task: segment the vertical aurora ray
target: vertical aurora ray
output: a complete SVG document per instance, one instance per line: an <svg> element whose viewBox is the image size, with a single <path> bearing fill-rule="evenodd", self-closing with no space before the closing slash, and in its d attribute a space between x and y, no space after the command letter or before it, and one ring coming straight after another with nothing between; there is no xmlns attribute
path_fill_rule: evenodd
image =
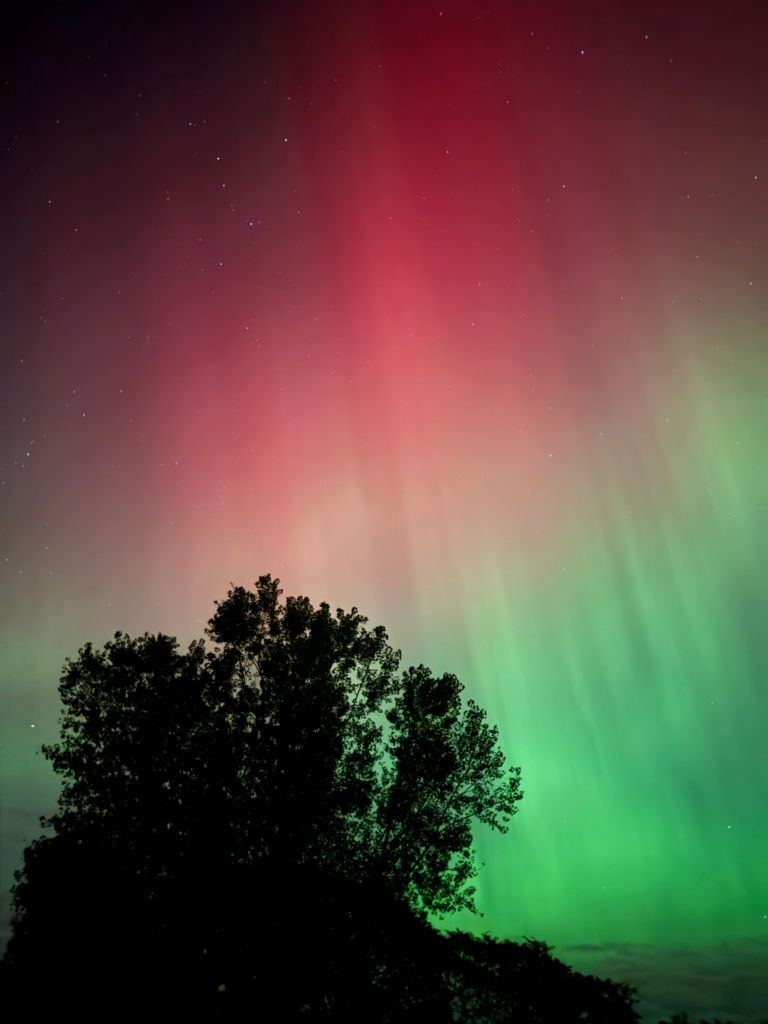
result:
<svg viewBox="0 0 768 1024"><path fill-rule="evenodd" d="M650 493L647 503L629 501L619 486L608 496L606 517L596 515L575 546L563 554L563 580L536 586L537 568L516 586L496 577L494 586L470 597L466 614L472 621L475 670L528 770L530 813L514 825L525 868L514 867L508 899L523 908L530 927L550 908L553 929L565 903L572 908L561 920L572 922L584 941L597 942L608 918L614 934L636 941L712 941L727 932L756 937L761 935L762 860L765 847L764 780L755 774L763 746L761 717L745 720L742 709L760 707L758 680L766 661L758 624L766 615L765 595L754 582L754 567L765 547L763 514L758 506L760 439L766 425L761 400L751 404L742 378L736 406L729 406L728 388L696 380L691 386L690 415L692 443L670 445L679 474L674 484ZM540 872L543 886L513 894L519 879ZM490 894L504 877L501 863L487 874ZM744 457L733 455L737 435Z"/></svg>
<svg viewBox="0 0 768 1024"><path fill-rule="evenodd" d="M281 577L285 591L364 611L412 661L458 674L499 727L511 763L522 767L525 798L506 838L480 835L479 906L486 916L450 924L548 941L567 962L647 986L642 1011L758 1020L768 932L765 715L768 368L765 253L768 171L758 97L767 94L758 15L744 7L723 16L692 8L535 4L303 4L190 6L189 20L125 13L125 32L95 24L55 37L56 67L31 97L19 98L33 75L21 61L5 109L7 238L0 312L4 343L0 666L9 713L4 724L3 886L56 793L35 747L55 737L62 658L115 632L164 631L192 640L230 583L248 585L265 571ZM673 972L668 947L689 958Z"/></svg>

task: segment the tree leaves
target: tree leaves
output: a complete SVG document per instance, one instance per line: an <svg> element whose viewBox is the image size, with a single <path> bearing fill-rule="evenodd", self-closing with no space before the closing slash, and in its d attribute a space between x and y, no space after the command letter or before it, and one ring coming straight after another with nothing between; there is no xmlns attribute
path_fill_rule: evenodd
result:
<svg viewBox="0 0 768 1024"><path fill-rule="evenodd" d="M117 635L99 651L87 643L63 671L61 740L42 749L63 781L58 813L42 823L53 832L28 846L13 890L15 918L3 969L12 968L26 1000L41 969L58 989L76 992L80 1014L99 1021L117 992L127 1020L165 998L163 1012L230 1020L257 1005L268 1020L319 1019L369 1020L452 1020L452 1005L489 1020L560 1024L584 1019L615 1024L634 1020L629 995L609 982L584 979L550 957L544 944L496 944L458 932L443 936L427 923L427 916L474 908L472 828L476 822L504 833L521 797L519 768L506 768L497 733L454 675L433 676L423 664L399 673L400 652L390 647L384 627L369 628L360 612L314 608L305 597L280 599L279 581L263 575L252 592L233 587L207 626L214 650L197 640L183 654L172 637Z"/></svg>
<svg viewBox="0 0 768 1024"><path fill-rule="evenodd" d="M300 864L309 861L353 879L383 878L419 914L474 909L470 880L477 873L471 850L473 820L504 832L520 798L518 768L505 773L496 730L488 729L484 712L471 701L463 707L460 682L453 674L435 678L423 665L398 675L400 652L392 649L383 626L370 629L357 608L332 614L327 603L315 609L304 596L280 601L279 581L263 575L252 593L238 586L220 603L206 631L217 647L207 652L201 639L180 654L176 639L161 635L130 638L120 632L99 651L86 643L75 662L67 660L59 689L64 707L61 742L42 748L64 782L58 812L47 824L59 835L98 827L142 866L148 891L184 859L207 857L250 866L265 857Z"/></svg>

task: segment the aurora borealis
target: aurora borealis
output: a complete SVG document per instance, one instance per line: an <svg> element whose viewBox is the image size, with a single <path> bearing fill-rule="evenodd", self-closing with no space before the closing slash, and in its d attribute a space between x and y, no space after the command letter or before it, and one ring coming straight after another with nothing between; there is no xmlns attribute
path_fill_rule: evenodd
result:
<svg viewBox="0 0 768 1024"><path fill-rule="evenodd" d="M403 652L403 662L456 673L497 724L509 763L521 766L524 798L505 838L478 832L480 918L443 923L514 939L537 937L575 968L639 986L644 1021L679 1012L752 1024L768 1016L768 745L765 741L768 665L768 16L760 4L373 0L262 3L127 3L27 9L3 55L0 334L0 628L2 889L5 938L13 872L59 789L38 748L58 736L58 682L64 658L119 631L196 638L229 588L270 572L288 593L364 612Z"/></svg>

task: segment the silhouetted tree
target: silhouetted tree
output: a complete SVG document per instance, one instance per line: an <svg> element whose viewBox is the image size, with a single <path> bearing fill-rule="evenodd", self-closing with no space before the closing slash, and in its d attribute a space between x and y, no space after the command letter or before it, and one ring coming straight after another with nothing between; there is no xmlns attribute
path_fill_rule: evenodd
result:
<svg viewBox="0 0 768 1024"><path fill-rule="evenodd" d="M569 1021L588 1011L593 1022L634 1020L627 994L609 982L584 979L547 955L546 947L497 944L458 933L446 938L427 923L427 915L474 908L472 824L479 821L504 833L520 799L519 768L505 770L497 733L474 702L461 703L462 684L450 673L436 678L423 665L398 674L400 652L392 649L382 626L369 630L358 611L332 613L326 603L315 610L305 597L280 600L279 581L263 575L254 592L233 588L207 625L214 651L198 640L182 655L174 638L160 635L132 639L120 633L99 652L89 643L65 667L59 692L65 709L61 742L42 749L64 781L57 814L41 823L53 832L31 843L13 889L15 918L2 973L21 993L38 994L41 983L71 993L81 1015L126 1017L149 1008L232 1020L247 1007L271 1021L312 1018L447 1021L463 998L468 1013L485 1006L492 1020ZM561 990L560 1016L532 1016L528 1004L556 980ZM613 998L615 1016L599 1015Z"/></svg>

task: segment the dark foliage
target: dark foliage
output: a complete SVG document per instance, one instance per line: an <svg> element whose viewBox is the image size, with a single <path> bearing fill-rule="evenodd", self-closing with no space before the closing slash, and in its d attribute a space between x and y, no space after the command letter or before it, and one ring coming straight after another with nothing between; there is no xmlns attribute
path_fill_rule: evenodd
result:
<svg viewBox="0 0 768 1024"><path fill-rule="evenodd" d="M65 668L60 691L65 710L60 743L42 749L64 781L58 813L42 824L51 831L26 848L24 869L15 876L13 933L1 971L6 993L32 1003L65 993L83 1019L127 1019L146 1012L216 1019L421 1021L470 1020L610 1024L635 1021L630 988L574 973L534 940L518 944L437 931L426 918L473 906L472 824L478 821L504 832L520 798L518 768L503 770L504 757L481 708L461 701L461 683L451 674L435 679L423 665L398 675L399 658L381 627L368 631L364 617L292 597L280 604L278 582L265 575L252 593L234 588L208 625L216 649L207 653L202 640L180 655L172 637L118 635L99 652L88 645Z"/></svg>

